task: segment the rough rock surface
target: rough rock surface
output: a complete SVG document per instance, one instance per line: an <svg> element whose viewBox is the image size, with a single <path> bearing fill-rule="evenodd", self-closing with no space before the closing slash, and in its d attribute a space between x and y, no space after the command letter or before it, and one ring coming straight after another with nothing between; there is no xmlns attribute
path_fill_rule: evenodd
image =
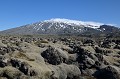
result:
<svg viewBox="0 0 120 79"><path fill-rule="evenodd" d="M120 79L120 48L119 50L120 43L119 39L109 39L105 40L104 38L102 39L93 39L81 37L69 37L65 36L61 37L55 36L9 36L0 36L0 79Z"/></svg>
<svg viewBox="0 0 120 79"><path fill-rule="evenodd" d="M110 65L96 72L95 73L94 75L99 79L120 79L120 68L113 66Z"/></svg>
<svg viewBox="0 0 120 79"><path fill-rule="evenodd" d="M58 48L51 47L47 47L49 48L47 49L41 53L42 56L45 60L47 62L50 64L57 65L62 63L66 63L68 59L67 53Z"/></svg>

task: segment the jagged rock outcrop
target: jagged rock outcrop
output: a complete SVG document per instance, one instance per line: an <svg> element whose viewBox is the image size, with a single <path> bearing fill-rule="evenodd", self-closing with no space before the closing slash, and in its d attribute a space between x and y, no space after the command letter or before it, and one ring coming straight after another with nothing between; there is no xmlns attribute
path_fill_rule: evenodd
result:
<svg viewBox="0 0 120 79"><path fill-rule="evenodd" d="M50 64L57 65L62 63L66 63L68 59L67 53L58 48L56 48L49 46L51 47L47 47L49 48L47 49L41 53L42 57L46 60L44 61L47 62Z"/></svg>

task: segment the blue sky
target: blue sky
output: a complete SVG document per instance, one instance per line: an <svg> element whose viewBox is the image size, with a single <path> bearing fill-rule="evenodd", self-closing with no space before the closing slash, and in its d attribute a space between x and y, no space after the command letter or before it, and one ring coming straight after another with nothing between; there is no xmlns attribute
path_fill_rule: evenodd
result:
<svg viewBox="0 0 120 79"><path fill-rule="evenodd" d="M117 26L120 26L120 0L0 0L0 30L3 30L16 27L23 25L40 21L45 20L47 20L53 18L63 18L76 20L87 21L92 21L106 23L117 24Z"/></svg>

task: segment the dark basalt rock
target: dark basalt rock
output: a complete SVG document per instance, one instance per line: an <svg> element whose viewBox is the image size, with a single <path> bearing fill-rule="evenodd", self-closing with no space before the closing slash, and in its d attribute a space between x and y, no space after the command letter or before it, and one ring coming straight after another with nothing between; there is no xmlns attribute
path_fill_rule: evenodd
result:
<svg viewBox="0 0 120 79"><path fill-rule="evenodd" d="M17 68L26 75L27 75L28 71L28 67L27 63L19 61L20 60L15 59L11 59L11 63L13 67Z"/></svg>
<svg viewBox="0 0 120 79"><path fill-rule="evenodd" d="M4 55L8 53L12 52L16 50L16 48L8 46L6 47L0 47L0 55Z"/></svg>
<svg viewBox="0 0 120 79"><path fill-rule="evenodd" d="M113 48L117 49L120 49L120 45L117 45Z"/></svg>
<svg viewBox="0 0 120 79"><path fill-rule="evenodd" d="M3 55L9 52L7 47L0 47L0 55Z"/></svg>
<svg viewBox="0 0 120 79"><path fill-rule="evenodd" d="M88 39L84 41L83 44L94 45L95 43L95 41L91 39Z"/></svg>
<svg viewBox="0 0 120 79"><path fill-rule="evenodd" d="M96 53L100 53L106 55L110 54L108 53L113 53L113 50L106 48L96 47L95 49Z"/></svg>
<svg viewBox="0 0 120 79"><path fill-rule="evenodd" d="M67 58L63 57L62 53L61 55L62 50L61 52L57 49L54 48L50 46L49 48L48 46L48 49L42 52L41 55L45 60L45 62L48 62L50 64L57 65L62 63L66 63L67 62Z"/></svg>
<svg viewBox="0 0 120 79"><path fill-rule="evenodd" d="M78 54L76 62L77 60L79 64L79 69L80 69L82 74L86 74L85 70L87 69L89 72L89 68L91 71L92 69L99 70L105 66L105 64L108 65L107 61L104 60L103 55L99 53L95 53L91 52L90 51L80 47L76 47L76 49L74 51Z"/></svg>
<svg viewBox="0 0 120 79"><path fill-rule="evenodd" d="M95 73L94 72L94 76L98 79L120 79L120 68L113 66L109 65L111 66L108 66L100 70Z"/></svg>
<svg viewBox="0 0 120 79"><path fill-rule="evenodd" d="M26 75L33 76L37 75L37 72L31 68L31 67L28 63L24 62L22 62L19 60L15 59L11 59L11 62L12 66L18 69Z"/></svg>
<svg viewBox="0 0 120 79"><path fill-rule="evenodd" d="M5 57L1 55L0 58L0 67L4 67L8 65L8 61Z"/></svg>

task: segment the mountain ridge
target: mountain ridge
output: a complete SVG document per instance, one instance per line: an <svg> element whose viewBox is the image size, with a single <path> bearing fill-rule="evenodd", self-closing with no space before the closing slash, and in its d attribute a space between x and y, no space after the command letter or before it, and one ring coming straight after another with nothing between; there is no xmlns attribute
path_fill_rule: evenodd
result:
<svg viewBox="0 0 120 79"><path fill-rule="evenodd" d="M24 25L19 27L6 30L0 32L0 34L31 34L29 35L36 34L74 34L78 33L79 34L84 33L91 30L91 33L93 29L94 30L98 32L103 32L107 31L106 28L110 27L108 28L112 28L111 27L117 30L118 29L119 31L119 28L115 27L111 25L103 24L105 23L93 22L89 22L91 21L87 22L74 20L64 19L56 18L54 19L46 20L30 24ZM112 29L110 29L109 29L108 32L110 32L111 31L112 33ZM105 25L107 26L103 28L102 26L106 26Z"/></svg>

